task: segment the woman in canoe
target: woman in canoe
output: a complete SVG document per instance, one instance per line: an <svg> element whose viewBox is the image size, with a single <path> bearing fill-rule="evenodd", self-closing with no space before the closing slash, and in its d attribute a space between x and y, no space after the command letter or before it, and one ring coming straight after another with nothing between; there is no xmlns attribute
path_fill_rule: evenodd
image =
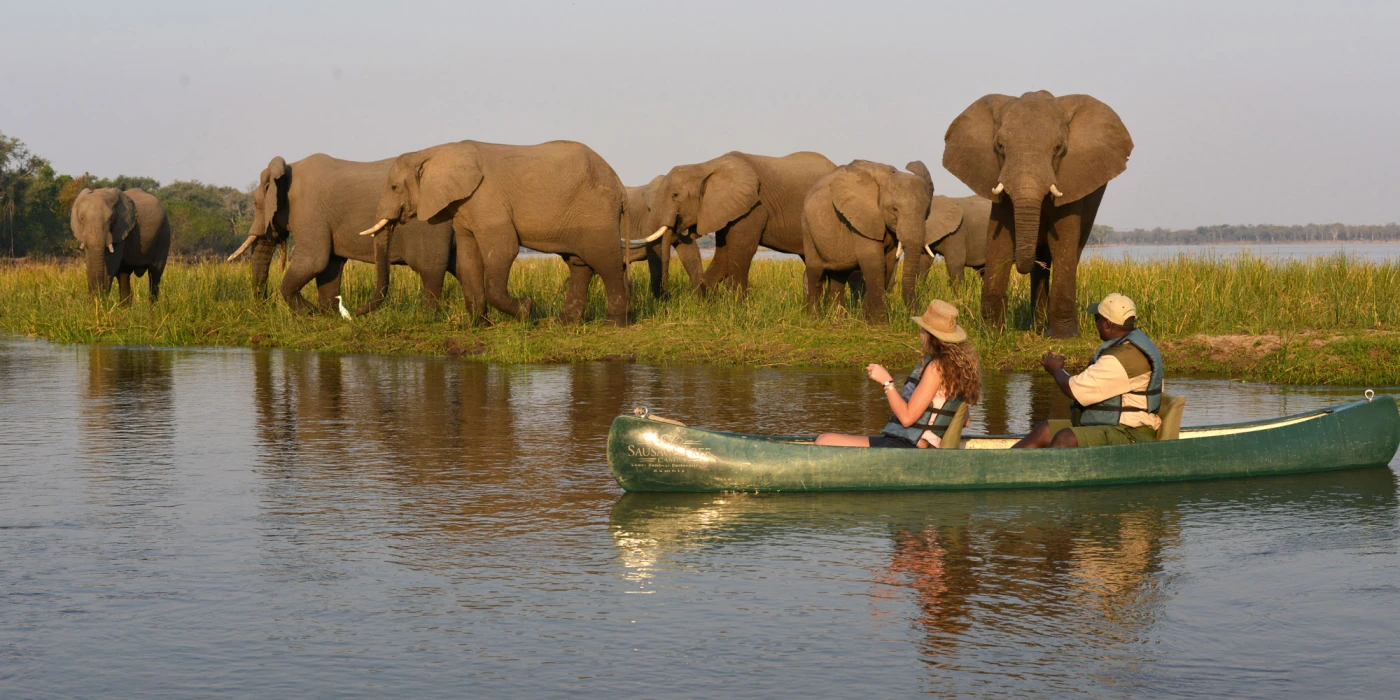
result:
<svg viewBox="0 0 1400 700"><path fill-rule="evenodd" d="M866 369L869 377L882 385L893 415L879 436L871 436L824 433L817 437L816 444L855 447L940 447L942 437L958 407L963 404L975 404L980 400L981 386L980 360L968 341L966 331L956 323L958 312L954 306L941 300L933 300L922 316L910 318L921 328L921 359L901 388L897 388L889 372L879 364L869 364Z"/></svg>

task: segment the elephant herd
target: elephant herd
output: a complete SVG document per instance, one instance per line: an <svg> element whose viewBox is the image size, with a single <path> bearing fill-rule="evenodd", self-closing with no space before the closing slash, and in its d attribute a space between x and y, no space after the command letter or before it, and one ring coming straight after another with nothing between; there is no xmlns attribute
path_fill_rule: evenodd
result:
<svg viewBox="0 0 1400 700"><path fill-rule="evenodd" d="M296 234L280 293L295 311L333 310L346 259L376 264L376 292L360 314L375 309L387 296L390 264L406 264L421 277L425 306L436 308L448 272L460 282L471 319L483 319L488 305L516 318L529 318L533 304L508 292L509 271L522 247L563 257L570 272L561 321L581 321L592 276L602 277L610 322L624 324L628 314L627 265L645 260L653 296L664 297L673 249L699 294L723 285L747 289L750 265L759 246L803 257L808 310L842 296L848 284L864 290L863 312L868 320L882 323L897 261L904 258L900 289L907 306L915 307L915 284L940 254L955 284L969 267L984 275L982 315L994 327L1004 323L1010 268L1030 275L1032 316L1054 337L1077 335L1075 272L1108 181L1125 170L1133 141L1115 111L1095 98L1038 91L1015 97L993 94L975 101L946 130L943 166L976 194L958 199L935 195L931 172L918 160L903 169L860 159L840 167L813 151L773 157L731 152L701 163L679 165L642 187L624 187L609 164L586 145L563 140L523 147L462 140L374 162L351 162L317 154L292 163L274 157L258 178L253 227L232 260L251 248L254 288L265 291L272 254ZM101 190L80 195L73 214L74 230L87 249L90 288L103 292L113 276L121 277L124 298L129 298L128 273L150 271L154 299L170 238L163 214L146 216L149 194ZM703 266L697 239L715 233L715 253ZM309 305L300 292L314 277L319 305ZM98 230L104 220L109 225L106 241Z"/></svg>

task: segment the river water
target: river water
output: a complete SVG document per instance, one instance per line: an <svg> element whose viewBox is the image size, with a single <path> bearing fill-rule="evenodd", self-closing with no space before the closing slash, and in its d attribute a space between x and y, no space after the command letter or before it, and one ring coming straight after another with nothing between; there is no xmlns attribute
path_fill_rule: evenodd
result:
<svg viewBox="0 0 1400 700"><path fill-rule="evenodd" d="M254 351L178 351L69 346L0 339L0 697L405 696L887 697L1045 694L1059 696L1393 697L1400 674L1400 510L1394 466L1296 477L1128 487L953 493L623 496L607 472L603 440L613 415L639 404L693 423L759 432L875 431L884 420L878 387L852 371L633 365L494 366L448 360ZM1291 388L1176 379L1170 388L1188 397L1188 425L1273 416L1356 399L1360 389ZM974 411L974 432L1022 431L1032 417L1066 410L1045 381L1017 375L988 377L988 404Z"/></svg>

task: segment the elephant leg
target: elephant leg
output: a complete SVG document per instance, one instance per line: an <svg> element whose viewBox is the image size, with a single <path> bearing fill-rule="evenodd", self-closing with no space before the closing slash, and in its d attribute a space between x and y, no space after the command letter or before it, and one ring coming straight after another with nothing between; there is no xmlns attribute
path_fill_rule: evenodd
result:
<svg viewBox="0 0 1400 700"><path fill-rule="evenodd" d="M342 273L346 258L334 256L328 260L326 267L315 275L317 287L318 305L322 311L334 313L337 309L335 297L341 295L341 285Z"/></svg>
<svg viewBox="0 0 1400 700"><path fill-rule="evenodd" d="M150 303L154 304L158 300L161 281L163 275L164 265L157 265L150 268L148 272L149 276L149 285Z"/></svg>
<svg viewBox="0 0 1400 700"><path fill-rule="evenodd" d="M1012 239L1012 207L1007 197L993 205L992 214L989 223L986 270L982 294L982 316L989 327L1000 329L1005 327L1006 297L1010 274L1014 263L1014 243Z"/></svg>
<svg viewBox="0 0 1400 700"><path fill-rule="evenodd" d="M561 322L568 324L575 324L582 321L587 301L588 291L594 272L579 256L565 255L563 257L569 269L569 280L563 308L560 315Z"/></svg>
<svg viewBox="0 0 1400 700"><path fill-rule="evenodd" d="M1055 263L1049 289L1047 335L1051 337L1064 338L1079 336L1077 294L1077 268L1105 188L1101 188L1083 199L1068 206L1059 218L1053 223L1055 236L1051 240L1050 256Z"/></svg>
<svg viewBox="0 0 1400 700"><path fill-rule="evenodd" d="M418 269L422 286L422 305L427 312L432 313L437 311L441 299L446 273L446 269Z"/></svg>
<svg viewBox="0 0 1400 700"><path fill-rule="evenodd" d="M950 251L944 255L945 263L947 270L950 284L954 286L960 286L964 278L964 269L966 261L966 255L965 251Z"/></svg>
<svg viewBox="0 0 1400 700"><path fill-rule="evenodd" d="M480 250L475 237L470 233L455 235L456 249L455 273L462 289L469 325L486 320L486 300L484 284L484 267Z"/></svg>
<svg viewBox="0 0 1400 700"><path fill-rule="evenodd" d="M692 290L703 291L704 271L699 249L694 240L684 240L677 236L675 251L683 266L689 279Z"/></svg>
<svg viewBox="0 0 1400 700"><path fill-rule="evenodd" d="M806 309L808 314L814 317L819 314L821 289L824 278L824 270L821 262L814 255L808 254L806 261L805 269Z"/></svg>
<svg viewBox="0 0 1400 700"><path fill-rule="evenodd" d="M610 323L617 326L625 326L628 322L630 295L630 286L621 272L605 274L596 268L592 268L593 273L601 277L603 281Z"/></svg>
<svg viewBox="0 0 1400 700"><path fill-rule="evenodd" d="M300 292L329 262L329 250L316 251L320 254L313 254L309 242L293 247L291 262L283 276L279 290L286 303L294 312L305 313L315 313L318 309L306 301ZM329 241L329 233L324 239ZM309 235L306 240L311 240Z"/></svg>
<svg viewBox="0 0 1400 700"><path fill-rule="evenodd" d="M132 302L132 290L130 280L131 272L119 272L117 276L119 288L119 303L123 306L130 306Z"/></svg>
<svg viewBox="0 0 1400 700"><path fill-rule="evenodd" d="M1037 246L1035 254L1035 262L1029 275L1031 311L1031 330L1041 331L1045 328L1046 319L1049 302L1049 289L1051 273L1051 258L1049 246L1044 242Z"/></svg>
<svg viewBox="0 0 1400 700"><path fill-rule="evenodd" d="M645 259L648 267L649 277L649 287L652 297L659 300L665 298L665 264L662 251L668 247L663 243L648 249Z"/></svg>
<svg viewBox="0 0 1400 700"><path fill-rule="evenodd" d="M519 320L527 320L530 316L532 301L528 298L517 298L510 295L508 288L509 275L519 251L519 236L515 230L502 230L478 232L476 240L480 251L484 274L486 298L490 305Z"/></svg>
<svg viewBox="0 0 1400 700"><path fill-rule="evenodd" d="M730 283L735 285L743 292L747 292L749 272L754 257L757 252L767 221L766 211L761 206L737 221L730 227L728 239L728 270L726 277Z"/></svg>
<svg viewBox="0 0 1400 700"><path fill-rule="evenodd" d="M883 268L885 261L883 252L873 246L870 250L858 253L861 276L865 279L865 293L862 306L862 312L866 321L875 324L884 324L888 323L887 314L886 289L882 283L886 278L886 272ZM872 280L876 284L869 284Z"/></svg>
<svg viewBox="0 0 1400 700"><path fill-rule="evenodd" d="M884 259L884 288L887 294L891 289L899 259L897 255L899 251L899 247L891 247L885 252ZM917 264L911 260L910 264Z"/></svg>

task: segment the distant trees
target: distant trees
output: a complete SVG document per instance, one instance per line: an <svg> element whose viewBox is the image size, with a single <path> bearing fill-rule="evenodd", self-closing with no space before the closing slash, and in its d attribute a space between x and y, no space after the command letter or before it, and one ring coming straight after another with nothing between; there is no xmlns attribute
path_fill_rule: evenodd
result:
<svg viewBox="0 0 1400 700"><path fill-rule="evenodd" d="M1203 226L1192 229L1167 229L1161 228L1118 231L1109 226L1094 225L1090 237L1089 245L1148 244L1201 245L1251 243L1350 242L1400 241L1400 224L1394 223L1383 225L1350 225L1334 223L1287 226L1275 225L1225 225Z"/></svg>
<svg viewBox="0 0 1400 700"><path fill-rule="evenodd" d="M68 225L73 201L84 188L115 187L121 189L140 188L157 197L165 205L172 227L172 254L186 256L205 256L226 254L234 250L247 234L253 215L252 192L193 181L176 181L164 186L156 179L143 176L120 175L109 178L94 177L87 173L77 177L55 173L48 161L31 153L21 140L0 133L0 247L0 256L68 255L77 247Z"/></svg>

